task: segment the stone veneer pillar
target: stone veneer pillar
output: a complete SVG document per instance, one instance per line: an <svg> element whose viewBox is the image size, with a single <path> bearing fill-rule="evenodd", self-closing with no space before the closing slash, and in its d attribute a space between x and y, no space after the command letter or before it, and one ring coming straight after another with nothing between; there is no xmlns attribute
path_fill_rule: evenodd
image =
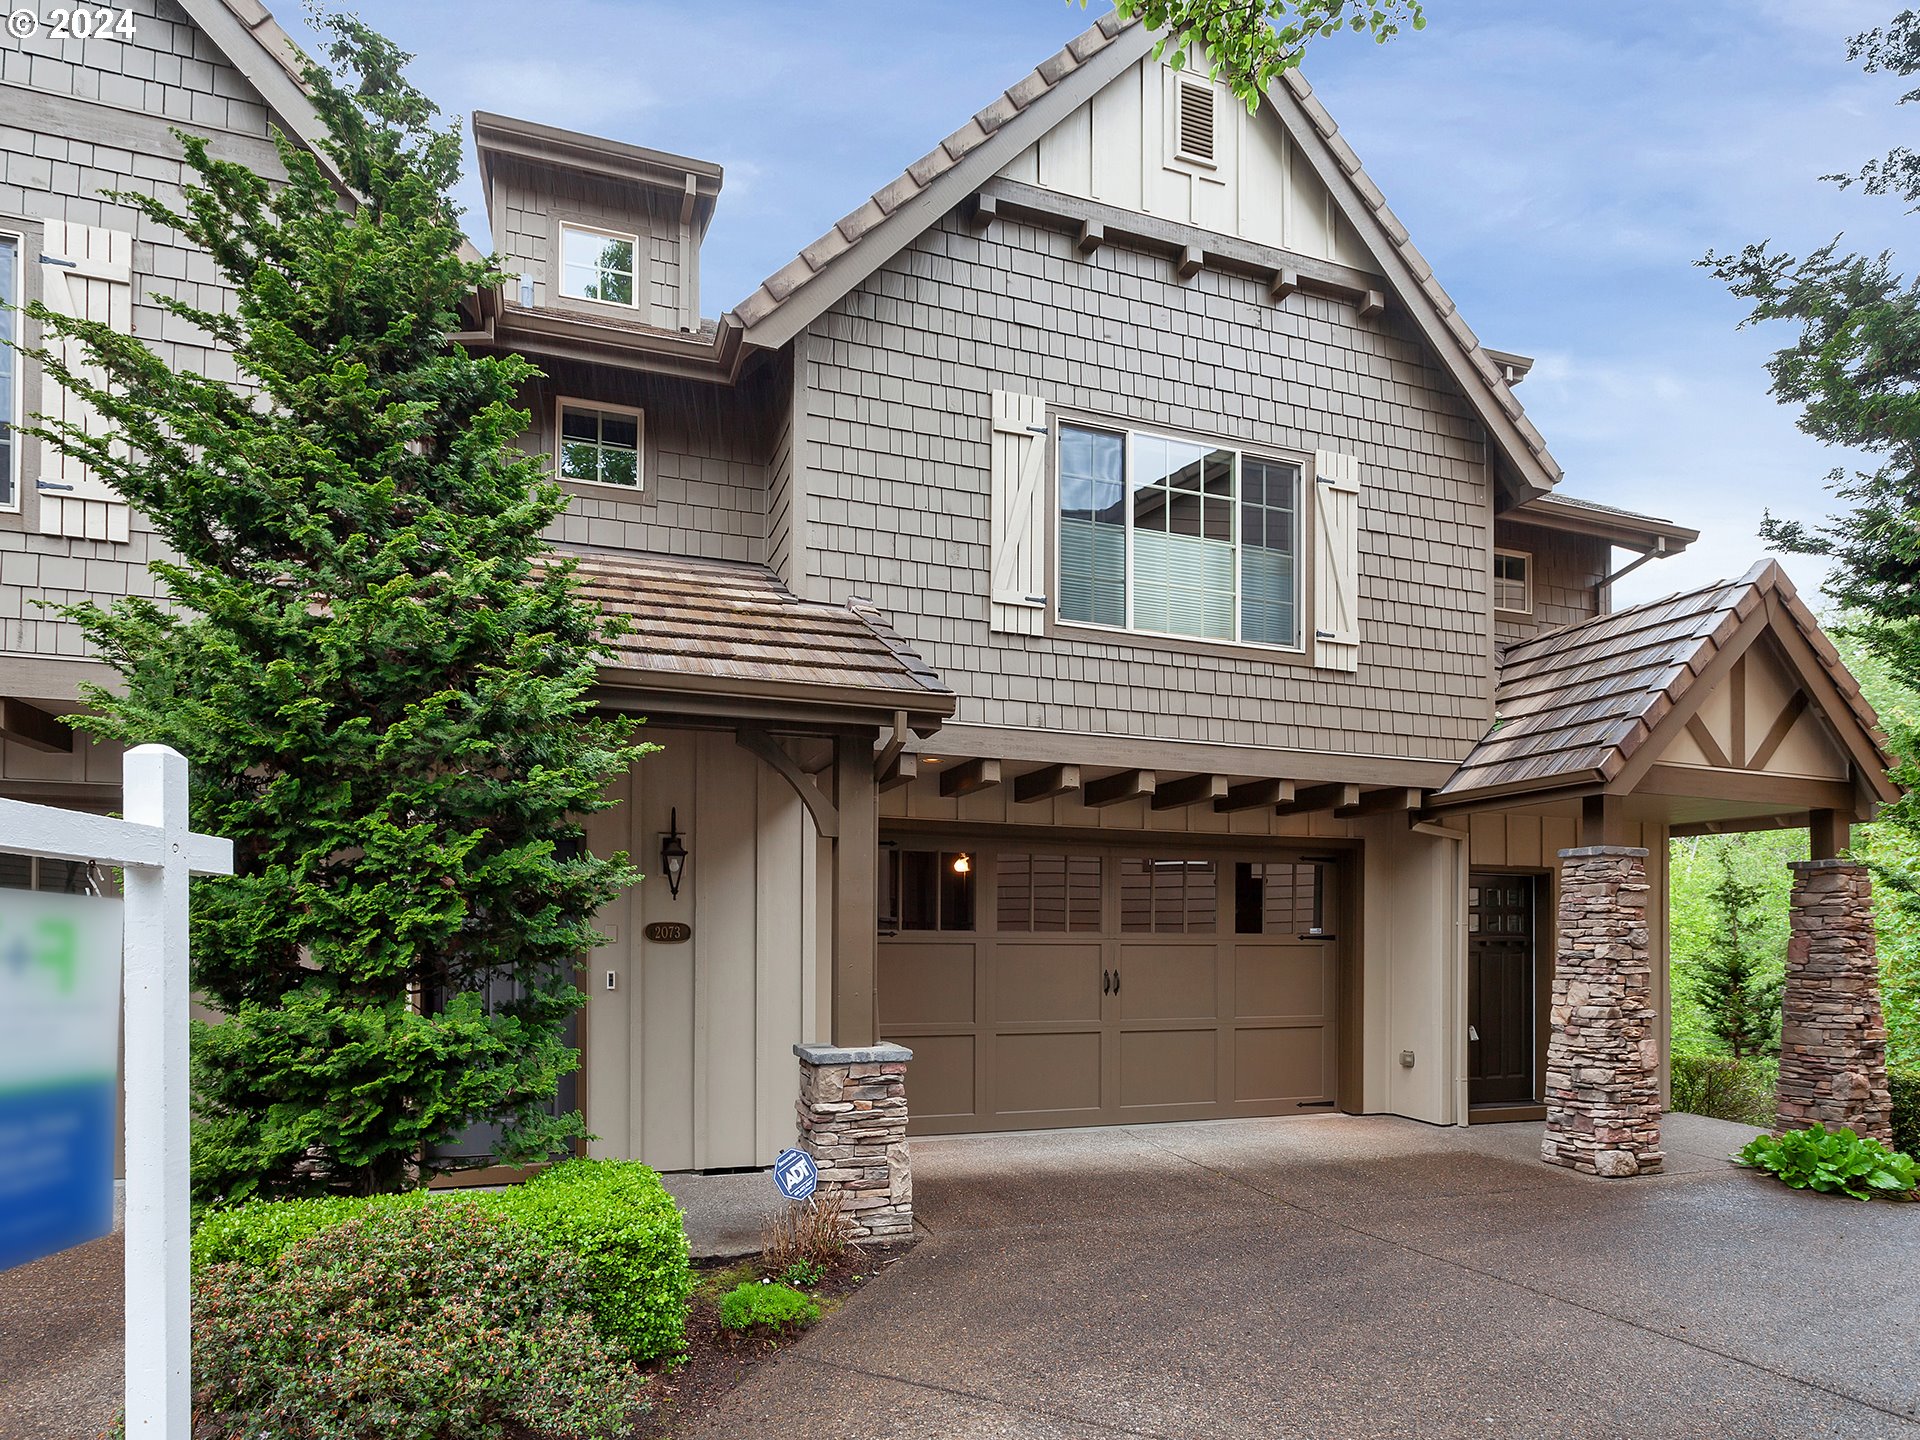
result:
<svg viewBox="0 0 1920 1440"><path fill-rule="evenodd" d="M1546 1085L1547 1123L1541 1154L1545 1161L1607 1178L1658 1173L1663 1167L1660 1132L1659 1048L1652 999L1644 847L1594 846L1560 851L1561 873Z"/></svg>
<svg viewBox="0 0 1920 1440"><path fill-rule="evenodd" d="M913 1052L899 1045L885 1043L860 1048L798 1043L793 1048L800 1061L800 1089L797 1110L800 1146L812 1154L819 1168L819 1194L839 1194L844 1231L850 1239L886 1242L908 1239L912 1232L912 1185L906 1129L909 1116L903 1077Z"/></svg>
<svg viewBox="0 0 1920 1440"><path fill-rule="evenodd" d="M1881 1003L1869 873L1863 865L1842 858L1790 863L1793 874L1777 1105L1777 1127L1785 1131L1818 1122L1889 1142L1890 1104L1886 1063L1887 1036Z"/></svg>

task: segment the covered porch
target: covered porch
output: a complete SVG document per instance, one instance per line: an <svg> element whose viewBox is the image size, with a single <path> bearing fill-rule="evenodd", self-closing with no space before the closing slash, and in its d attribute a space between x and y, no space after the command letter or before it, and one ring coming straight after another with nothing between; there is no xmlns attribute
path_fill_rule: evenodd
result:
<svg viewBox="0 0 1920 1440"><path fill-rule="evenodd" d="M1773 828L1807 828L1812 856L1796 867L1782 1047L1780 1124L1837 1123L1886 1134L1885 1030L1880 1018L1868 875L1844 855L1851 829L1896 797L1883 738L1855 680L1778 564L1763 562L1738 579L1588 621L1511 646L1502 657L1494 728L1427 805L1431 819L1467 831L1471 866L1467 976L1470 1101L1475 1118L1546 1118L1544 1159L1603 1174L1644 1174L1661 1168L1660 1116L1666 1079L1668 1001L1665 854L1669 836ZM1515 929L1526 931L1528 947L1510 944Z"/></svg>

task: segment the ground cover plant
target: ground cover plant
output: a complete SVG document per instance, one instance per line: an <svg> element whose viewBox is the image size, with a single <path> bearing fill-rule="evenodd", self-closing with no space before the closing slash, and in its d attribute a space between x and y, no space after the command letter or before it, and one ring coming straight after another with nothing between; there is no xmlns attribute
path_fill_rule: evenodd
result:
<svg viewBox="0 0 1920 1440"><path fill-rule="evenodd" d="M1737 1156L1739 1163L1771 1174L1792 1188L1847 1195L1859 1200L1908 1196L1920 1182L1920 1166L1911 1158L1844 1127L1832 1130L1817 1124L1796 1131L1756 1137Z"/></svg>
<svg viewBox="0 0 1920 1440"><path fill-rule="evenodd" d="M721 1325L738 1333L778 1338L791 1330L802 1328L818 1319L822 1313L819 1304L803 1293L782 1282L764 1278L741 1283L721 1298L718 1309Z"/></svg>

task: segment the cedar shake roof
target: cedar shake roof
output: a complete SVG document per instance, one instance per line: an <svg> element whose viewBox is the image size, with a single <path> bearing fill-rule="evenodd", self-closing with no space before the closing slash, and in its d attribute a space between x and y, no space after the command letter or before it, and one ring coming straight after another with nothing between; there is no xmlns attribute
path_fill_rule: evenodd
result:
<svg viewBox="0 0 1920 1440"><path fill-rule="evenodd" d="M878 610L858 599L844 606L803 600L786 588L772 571L760 565L628 552L602 552L565 548L557 553L575 563L580 594L610 614L626 617L632 628L614 641L610 683L636 683L667 689L738 691L945 716L952 713L956 698L936 673L895 633Z"/></svg>
<svg viewBox="0 0 1920 1440"><path fill-rule="evenodd" d="M1503 652L1496 686L1496 723L1433 799L1440 805L1494 794L1604 786L1620 774L1627 762L1756 611L1772 600L1811 652L1865 737L1867 754L1883 772L1891 763L1874 711L1778 563L1763 560L1739 580L1714 584L1517 642ZM1828 715L1830 723L1845 724L1846 716Z"/></svg>
<svg viewBox="0 0 1920 1440"><path fill-rule="evenodd" d="M1035 105L1124 37L1140 56L1151 50L1147 33L1131 34L1140 24L1110 13L1028 74L767 279L730 313L750 333L794 302L805 311L827 308L834 295L809 306L808 287L899 211L935 188L978 152L989 152L994 170L1037 138L1022 121ZM1533 471L1532 492L1545 494L1564 474L1506 380L1508 366L1522 357L1489 354L1468 325L1347 141L1297 67L1266 98L1286 124L1285 98L1306 124L1287 126L1296 139L1318 144L1328 165L1347 185L1328 187L1352 218L1370 222L1356 226L1364 243L1385 263L1404 303L1423 311L1448 343L1436 345L1471 398L1499 410L1526 451L1520 468ZM949 198L948 209L977 187L977 180Z"/></svg>

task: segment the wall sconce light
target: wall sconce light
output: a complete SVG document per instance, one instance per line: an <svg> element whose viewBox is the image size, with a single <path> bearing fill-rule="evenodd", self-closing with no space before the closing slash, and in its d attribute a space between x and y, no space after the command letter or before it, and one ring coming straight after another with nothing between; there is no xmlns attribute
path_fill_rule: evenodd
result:
<svg viewBox="0 0 1920 1440"><path fill-rule="evenodd" d="M960 853L953 859L951 867L954 873L964 876L970 873L972 867L972 863L968 854Z"/></svg>
<svg viewBox="0 0 1920 1440"><path fill-rule="evenodd" d="M668 882L671 896L677 899L689 853L678 829L677 820L677 806L670 811L670 833L661 839L661 866Z"/></svg>

